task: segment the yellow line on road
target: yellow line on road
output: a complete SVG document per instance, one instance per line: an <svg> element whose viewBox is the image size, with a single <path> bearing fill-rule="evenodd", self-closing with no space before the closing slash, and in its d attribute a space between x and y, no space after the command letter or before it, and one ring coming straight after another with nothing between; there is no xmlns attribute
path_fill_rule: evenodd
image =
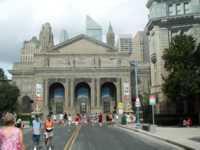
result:
<svg viewBox="0 0 200 150"><path fill-rule="evenodd" d="M80 126L76 128L73 132L66 144L64 148L64 150L71 150L74 143L79 134L81 127Z"/></svg>

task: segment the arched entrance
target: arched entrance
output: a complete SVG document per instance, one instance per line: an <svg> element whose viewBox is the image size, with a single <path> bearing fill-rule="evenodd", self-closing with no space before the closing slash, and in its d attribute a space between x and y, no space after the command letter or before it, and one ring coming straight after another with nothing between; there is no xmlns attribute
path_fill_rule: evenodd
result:
<svg viewBox="0 0 200 150"><path fill-rule="evenodd" d="M108 82L104 83L101 87L101 102L103 107L103 111L104 113L113 112L115 110L116 110L117 105L116 94L116 86L111 82Z"/></svg>
<svg viewBox="0 0 200 150"><path fill-rule="evenodd" d="M65 96L64 93L65 89L64 91L64 86L60 83L54 83L50 86L49 91L49 111L57 114L59 113L63 113L64 103Z"/></svg>
<svg viewBox="0 0 200 150"><path fill-rule="evenodd" d="M23 95L22 100L21 106L22 110L23 113L28 113L32 112L32 108L31 104L32 102L30 101L32 101L30 97L28 96L24 96Z"/></svg>
<svg viewBox="0 0 200 150"><path fill-rule="evenodd" d="M82 83L77 84L75 90L75 104L76 112L83 114L86 113L90 112L90 106L91 92L90 88L88 84L84 82L80 82Z"/></svg>

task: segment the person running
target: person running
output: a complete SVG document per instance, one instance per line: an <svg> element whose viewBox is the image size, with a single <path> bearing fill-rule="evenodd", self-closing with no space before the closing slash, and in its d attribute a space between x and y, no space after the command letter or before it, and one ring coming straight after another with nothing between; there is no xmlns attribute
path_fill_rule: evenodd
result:
<svg viewBox="0 0 200 150"><path fill-rule="evenodd" d="M40 139L41 133L41 126L42 128L41 122L38 115L36 115L32 123L32 137L33 135L32 139L33 137L34 150L39 148Z"/></svg>
<svg viewBox="0 0 200 150"><path fill-rule="evenodd" d="M70 113L68 116L68 125L70 126L72 123L72 117Z"/></svg>
<svg viewBox="0 0 200 150"><path fill-rule="evenodd" d="M68 120L68 116L66 112L64 114L64 125L67 125Z"/></svg>
<svg viewBox="0 0 200 150"><path fill-rule="evenodd" d="M5 126L0 129L0 150L25 150L25 146L23 140L23 135L22 130L16 127L15 126L15 119L14 115L10 113L6 113L3 119L4 125Z"/></svg>
<svg viewBox="0 0 200 150"><path fill-rule="evenodd" d="M53 135L54 123L52 119L51 120L51 115L48 115L47 118L44 123L45 137L45 144L48 148L49 146L52 147L52 141Z"/></svg>
<svg viewBox="0 0 200 150"><path fill-rule="evenodd" d="M103 123L103 114L101 112L98 117L99 126L102 127Z"/></svg>

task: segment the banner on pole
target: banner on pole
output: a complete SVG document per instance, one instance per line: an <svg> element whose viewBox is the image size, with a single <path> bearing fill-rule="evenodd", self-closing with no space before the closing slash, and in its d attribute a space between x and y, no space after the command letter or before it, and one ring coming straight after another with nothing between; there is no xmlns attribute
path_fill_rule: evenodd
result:
<svg viewBox="0 0 200 150"><path fill-rule="evenodd" d="M35 92L36 100L40 101L43 100L43 84L39 83L36 84L36 90L35 88L36 91Z"/></svg>
<svg viewBox="0 0 200 150"><path fill-rule="evenodd" d="M156 96L154 95L150 95L149 100L149 104L152 105L152 106L156 104Z"/></svg>

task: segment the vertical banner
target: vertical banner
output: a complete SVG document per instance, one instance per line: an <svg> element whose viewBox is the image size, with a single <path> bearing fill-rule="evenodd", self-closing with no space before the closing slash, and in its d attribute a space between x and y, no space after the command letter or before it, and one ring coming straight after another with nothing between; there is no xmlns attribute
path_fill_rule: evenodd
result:
<svg viewBox="0 0 200 150"><path fill-rule="evenodd" d="M35 88L35 112L41 112L42 111L43 101L43 84L41 83L36 83Z"/></svg>
<svg viewBox="0 0 200 150"><path fill-rule="evenodd" d="M130 91L129 83L130 82L126 81L123 83L123 88L124 94L123 92L124 98L124 100L128 100L130 94L129 90Z"/></svg>
<svg viewBox="0 0 200 150"><path fill-rule="evenodd" d="M37 83L36 86L36 93L35 91L36 100L38 100L42 101L43 99L43 84L39 83Z"/></svg>

